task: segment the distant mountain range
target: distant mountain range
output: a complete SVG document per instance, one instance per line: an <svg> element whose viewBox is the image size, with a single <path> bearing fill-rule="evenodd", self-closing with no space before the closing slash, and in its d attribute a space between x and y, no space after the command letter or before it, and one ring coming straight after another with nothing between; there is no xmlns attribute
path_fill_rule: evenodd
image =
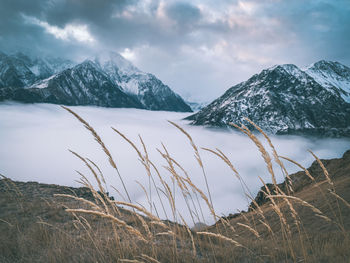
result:
<svg viewBox="0 0 350 263"><path fill-rule="evenodd" d="M242 123L252 128L244 117L249 118L264 130L273 134L304 134L334 136L350 136L350 68L337 62L326 61L322 60L309 66L303 70L292 64L278 65L264 70L245 81L230 88L220 97L196 113L187 118L195 125L227 127L230 122L238 124Z"/></svg>
<svg viewBox="0 0 350 263"><path fill-rule="evenodd" d="M92 105L108 107L129 107L153 110L160 110L184 112L192 112L190 106L177 94L152 74L141 71L117 53L111 52L105 52L100 55L77 64L71 61L58 58L44 58L32 57L19 52L10 56L0 52L0 100L12 100L24 102L41 102L71 105Z"/></svg>
<svg viewBox="0 0 350 263"><path fill-rule="evenodd" d="M210 103L208 102L198 102L190 101L186 101L186 102L191 108L193 112L196 112L202 109Z"/></svg>

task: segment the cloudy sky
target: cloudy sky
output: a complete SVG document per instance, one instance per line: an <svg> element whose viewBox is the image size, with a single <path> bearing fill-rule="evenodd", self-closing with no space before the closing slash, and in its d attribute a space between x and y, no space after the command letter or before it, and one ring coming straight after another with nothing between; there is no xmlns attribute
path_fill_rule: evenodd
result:
<svg viewBox="0 0 350 263"><path fill-rule="evenodd" d="M67 57L78 61L102 50L112 50L122 54L142 70L153 73L186 99L201 101L208 101L222 94L227 88L244 80L266 67L282 63L293 63L302 67L321 59L336 60L350 66L350 0L246 0L195 0L189 1L165 0L0 0L0 50L4 52L12 52L16 50L25 50L36 53Z"/></svg>

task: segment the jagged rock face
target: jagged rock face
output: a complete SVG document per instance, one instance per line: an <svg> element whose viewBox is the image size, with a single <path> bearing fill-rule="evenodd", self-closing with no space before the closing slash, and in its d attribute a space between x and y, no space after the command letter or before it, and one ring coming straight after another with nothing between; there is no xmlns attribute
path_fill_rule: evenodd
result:
<svg viewBox="0 0 350 263"><path fill-rule="evenodd" d="M186 104L180 96L175 93L152 74L142 72L121 56L116 53L109 52L93 59L94 60L88 60L74 67L72 62L57 58L33 58L20 53L10 56L0 53L0 100L10 99L25 102L39 102L58 103L70 105L94 105L110 107L128 107L143 108L153 110L163 110L185 112L192 112L191 108Z"/></svg>
<svg viewBox="0 0 350 263"><path fill-rule="evenodd" d="M128 107L143 108L139 101L132 97L127 95L102 72L97 68L95 63L91 61L86 61L70 69L65 70L26 89L24 92L29 92L36 95L35 101L71 105L92 105L108 107ZM17 93L17 99L20 99Z"/></svg>
<svg viewBox="0 0 350 263"><path fill-rule="evenodd" d="M95 61L108 76L127 93L137 97L138 99L146 109L155 110L161 110L185 112L191 112L191 109L178 94L174 93L170 88L152 74L143 72L134 66L128 61L118 54L113 52L109 52L95 58Z"/></svg>
<svg viewBox="0 0 350 263"><path fill-rule="evenodd" d="M40 58L27 56L19 52L12 55L7 55L3 53L0 53L0 87L13 88L18 88L27 86L32 84L39 80L47 78L58 72L63 70L67 68L73 67L74 63L68 60L61 59L55 58L48 58L44 59Z"/></svg>
<svg viewBox="0 0 350 263"><path fill-rule="evenodd" d="M231 88L222 96L197 113L189 117L193 125L223 126L227 126L230 122L238 124L242 123L252 127L246 122L245 117L249 118L264 130L271 133L278 134L304 134L342 136L350 136L350 105L341 97L340 93L325 87L320 84L311 76L294 65L288 64L274 67L264 70L259 74L254 75L250 79Z"/></svg>
<svg viewBox="0 0 350 263"><path fill-rule="evenodd" d="M46 63L42 60L38 58L32 58L23 54L24 53L17 53L11 56L11 57L17 60L22 62L33 74L35 76L35 80L42 79L46 78L54 74L54 70ZM29 83L27 84L32 84L33 82Z"/></svg>
<svg viewBox="0 0 350 263"><path fill-rule="evenodd" d="M180 96L172 91L169 87L165 85L158 79L154 75L148 74L147 80L140 81L139 84L138 92L137 96L142 103L147 108L153 110L161 110L183 112L192 112L191 108L188 106Z"/></svg>
<svg viewBox="0 0 350 263"><path fill-rule="evenodd" d="M5 87L23 87L29 84L34 83L37 79L35 75L27 66L24 61L12 56L8 56L4 53L0 53L0 88Z"/></svg>

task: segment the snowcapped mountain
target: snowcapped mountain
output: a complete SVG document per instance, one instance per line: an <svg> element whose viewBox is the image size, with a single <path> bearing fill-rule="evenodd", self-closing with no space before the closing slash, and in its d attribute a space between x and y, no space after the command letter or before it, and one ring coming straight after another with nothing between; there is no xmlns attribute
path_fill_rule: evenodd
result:
<svg viewBox="0 0 350 263"><path fill-rule="evenodd" d="M346 83L345 76L346 67L337 62L337 70L332 67L323 68L319 66L322 61L310 66L305 72L293 64L279 65L266 69L247 80L232 87L221 96L197 113L188 117L194 125L221 126L227 126L230 122L238 124L242 123L251 127L243 118L248 117L265 131L276 134L307 134L339 136L350 136L350 104L344 100L344 94L331 80L337 79L337 83ZM326 80L331 84L327 85L319 79ZM349 86L343 85L341 89L343 90ZM339 73L338 68L345 69Z"/></svg>
<svg viewBox="0 0 350 263"><path fill-rule="evenodd" d="M183 99L155 76L149 73L142 72L130 62L117 53L111 52L105 52L94 58L95 63L99 65L104 72L118 85L127 93L137 97L138 99L146 109L155 110L164 110L184 112L192 112L191 108L185 103Z"/></svg>
<svg viewBox="0 0 350 263"><path fill-rule="evenodd" d="M59 72L74 65L72 61L67 60L58 58L47 58L45 59L32 56L26 55L20 52L11 55L7 55L0 52L0 87L8 87L15 88L24 87L30 85L39 80L47 78L54 74Z"/></svg>
<svg viewBox="0 0 350 263"><path fill-rule="evenodd" d="M350 68L338 62L334 62L321 60L321 61L315 63L309 66L305 71L308 74L316 81L321 85L331 91L340 94L343 99L350 104Z"/></svg>
<svg viewBox="0 0 350 263"><path fill-rule="evenodd" d="M29 87L22 89L23 93L17 93L15 98L20 99L25 94L30 93L35 102L43 102L70 105L92 105L108 107L126 107L143 108L142 104L135 98L124 93L119 86L112 82L106 74L102 72L94 62L89 60L87 60L82 63L77 65L71 69L67 69L48 78L38 82Z"/></svg>
<svg viewBox="0 0 350 263"><path fill-rule="evenodd" d="M22 87L35 82L37 78L33 72L29 69L25 62L17 58L12 56L8 56L4 53L0 53L0 87L9 87L7 86L16 87Z"/></svg>
<svg viewBox="0 0 350 263"><path fill-rule="evenodd" d="M9 57L19 60L23 62L27 68L29 68L31 72L35 75L37 80L40 79L44 79L49 77L56 73L60 72L65 69L73 67L75 63L69 60L64 59L60 58L49 57L43 58L28 55L24 54L22 52L18 52L14 54Z"/></svg>
<svg viewBox="0 0 350 263"><path fill-rule="evenodd" d="M202 109L210 103L208 102L200 102L186 101L186 102L191 108L193 112L196 112Z"/></svg>
<svg viewBox="0 0 350 263"><path fill-rule="evenodd" d="M164 110L186 112L191 112L191 108L186 104L180 96L175 93L152 74L142 72L117 53L109 52L105 52L99 56L74 66L73 62L57 58L35 58L19 53L10 56L0 53L0 100L10 99L26 102L42 102L57 103L71 105L94 105L110 107L133 107L154 110Z"/></svg>

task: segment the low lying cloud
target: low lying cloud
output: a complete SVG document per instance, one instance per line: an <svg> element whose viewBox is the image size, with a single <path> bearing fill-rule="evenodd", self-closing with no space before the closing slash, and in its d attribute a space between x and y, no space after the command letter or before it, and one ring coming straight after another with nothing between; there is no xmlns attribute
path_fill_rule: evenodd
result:
<svg viewBox="0 0 350 263"><path fill-rule="evenodd" d="M222 150L229 158L249 187L254 196L261 186L259 175L267 182L271 182L266 166L257 148L249 138L237 132L208 129L190 126L183 120L185 113L157 112L133 109L110 109L94 107L70 107L95 128L113 155L133 202L138 202L148 208L147 198L136 180L148 189L149 179L136 153L129 144L110 128L114 127L123 133L142 149L138 135L141 135L147 147L150 159L154 162L166 182L173 187L170 173L164 168L167 164L156 149L164 152L162 142L170 155L181 164L196 185L206 193L206 188L202 172L195 158L193 150L186 136L165 120L171 120L181 125L193 138L198 147L202 147ZM96 185L92 176L84 165L67 150L70 149L94 161L101 169L106 177L108 189L114 197L121 198L110 185L115 187L125 196L117 174L109 164L105 155L90 133L71 115L57 105L40 104L28 105L13 103L0 103L0 173L14 180L29 181L74 186L79 186L79 176L74 170L82 172ZM200 153L203 161L215 209L218 215L225 215L247 208L247 200L236 177L224 162L212 154L201 149ZM311 149L321 158L332 158L339 157L350 148L350 139L325 139L305 138L298 136L272 136L271 138L279 154L289 157L308 167L314 159L306 150ZM178 209L191 224L190 217L181 193L177 191L175 195ZM158 213L165 218L153 186L152 187L152 201L156 204ZM208 210L204 209L206 223L213 222ZM279 183L284 179L276 165L275 169ZM293 172L299 170L286 162L288 171ZM157 186L161 187L156 174L153 173ZM161 194L164 203L166 198ZM167 215L171 214L168 208Z"/></svg>

